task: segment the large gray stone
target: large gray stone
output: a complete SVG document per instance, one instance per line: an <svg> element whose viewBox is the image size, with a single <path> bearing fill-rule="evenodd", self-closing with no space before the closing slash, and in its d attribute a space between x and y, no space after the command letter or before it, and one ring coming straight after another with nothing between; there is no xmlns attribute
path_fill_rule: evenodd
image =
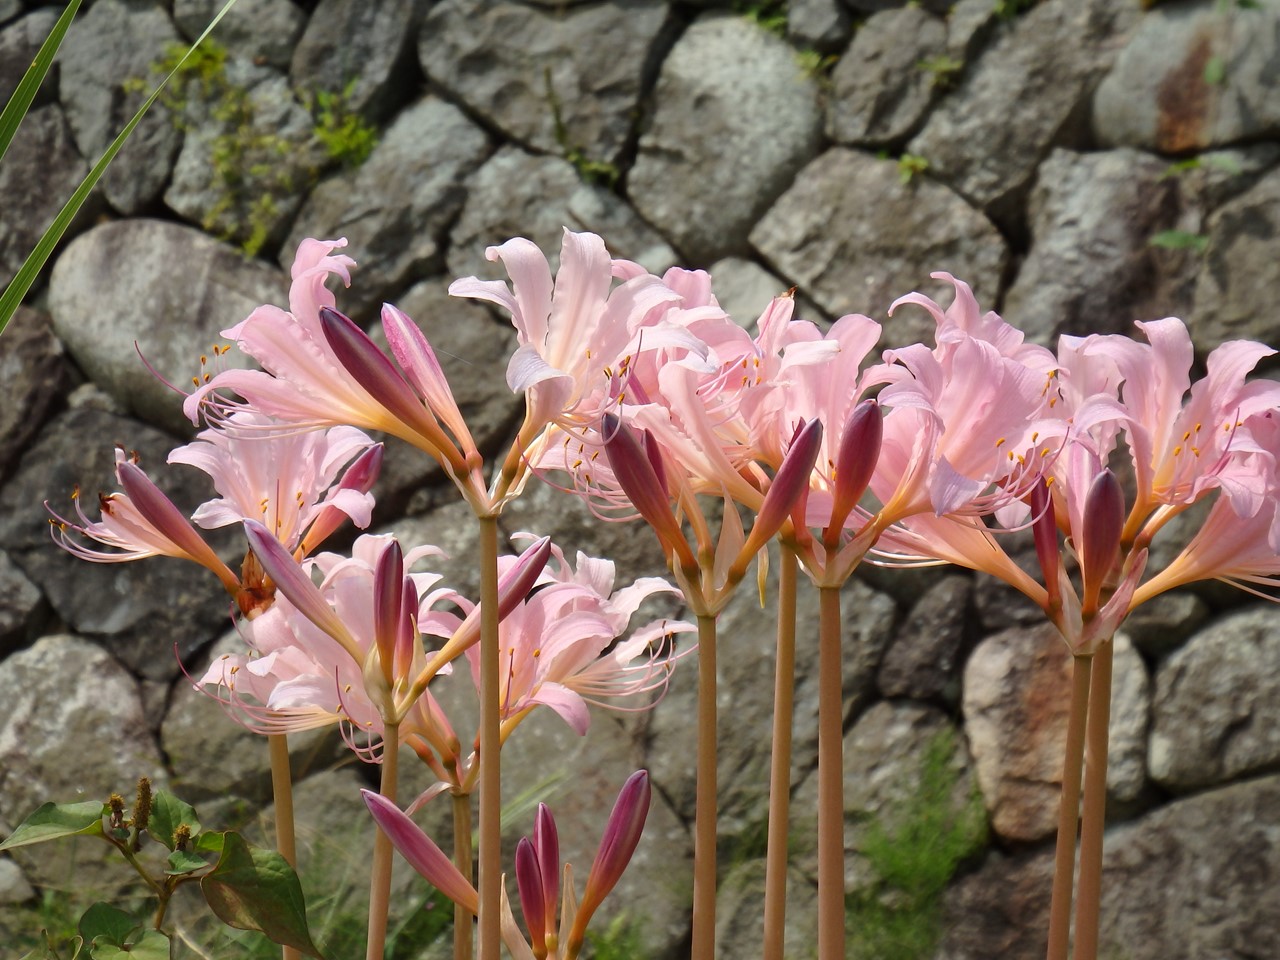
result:
<svg viewBox="0 0 1280 960"><path fill-rule="evenodd" d="M62 108L54 103L33 109L24 119L0 165L0 285L7 286L66 200L89 170L70 136ZM80 228L102 207L97 195L91 196L76 220L72 232Z"/></svg>
<svg viewBox="0 0 1280 960"><path fill-rule="evenodd" d="M1027 210L1032 246L1004 303L1003 314L1032 340L1052 347L1060 334L1130 333L1134 321L1152 318L1150 301L1157 271L1152 236L1175 226L1178 205L1176 180L1167 176L1168 162L1130 149L1084 154L1057 149L1040 165Z"/></svg>
<svg viewBox="0 0 1280 960"><path fill-rule="evenodd" d="M970 577L951 575L930 588L913 607L887 650L877 676L877 686L882 695L889 698L901 697L954 704L959 700L959 670L966 625L971 617L970 601L974 583Z"/></svg>
<svg viewBox="0 0 1280 960"><path fill-rule="evenodd" d="M81 155L95 163L140 106L158 79L150 68L165 58L171 45L181 40L162 4L101 0L73 22L59 51L61 101ZM182 137L165 108L149 110L98 184L109 203L123 214L135 214L157 199L168 178ZM140 81L140 89L125 92L128 81Z"/></svg>
<svg viewBox="0 0 1280 960"><path fill-rule="evenodd" d="M291 0L239 0L218 23L213 38L237 56L257 61L279 69L287 69L295 47L307 22L306 14ZM174 22L188 40L195 41L224 4L218 0L174 0L173 9Z"/></svg>
<svg viewBox="0 0 1280 960"><path fill-rule="evenodd" d="M62 634L47 637L0 663L0 695L7 707L0 719L0 818L16 826L44 802L106 801L112 791L131 798L137 778L148 776L157 787L166 784L160 752L144 720L136 681L104 650L80 637ZM132 874L113 850L100 840L72 839L12 851L29 878L35 882L59 884L74 876L76 885L103 884L97 895L108 894Z"/></svg>
<svg viewBox="0 0 1280 960"><path fill-rule="evenodd" d="M47 38L58 18L58 10L42 7L0 29L0 103L7 104L43 42ZM42 89L37 92L33 105L38 107L53 102L56 98L56 92L51 85L42 85ZM8 19L0 11L0 20ZM20 8L20 3L14 2L13 7ZM17 13L15 9L10 14Z"/></svg>
<svg viewBox="0 0 1280 960"><path fill-rule="evenodd" d="M219 332L239 322L261 303L284 303L285 276L264 265L245 260L233 250L190 228L155 220L129 220L105 224L76 239L57 260L51 277L50 306L55 330L85 373L125 407L149 422L180 433L192 430L181 411L181 400L170 387L145 369L140 353L159 376L182 389L202 373L201 357L218 341ZM248 366L249 360L237 350L220 357L219 364Z"/></svg>
<svg viewBox="0 0 1280 960"><path fill-rule="evenodd" d="M343 302L343 309L355 316L375 314L381 301L402 290L409 283L444 268L445 237L465 198L464 178L485 159L489 149L488 137L455 107L435 97L427 97L399 113L365 163L355 170L332 175L313 191L294 222L280 255L287 269L299 242L307 237L347 237L347 251L359 264L355 282Z"/></svg>
<svg viewBox="0 0 1280 960"><path fill-rule="evenodd" d="M1039 628L1010 630L987 638L972 652L964 671L963 709L966 732L993 827L1001 837L1023 841L1046 839L1056 831L1072 673L1072 657L1056 629L1047 624ZM1144 665L1123 634L1116 636L1109 746L1108 793L1114 800L1131 801L1137 798L1145 782L1144 759L1150 698Z"/></svg>
<svg viewBox="0 0 1280 960"><path fill-rule="evenodd" d="M1113 37L1137 17L1136 3L1105 0L1047 0L1005 24L991 45L969 69L959 87L941 102L906 150L927 159L930 171L1000 221L1016 221L1015 205L1032 181L1036 168L1052 147L1083 144L1087 126L1087 106L1094 86L1114 57Z"/></svg>
<svg viewBox="0 0 1280 960"><path fill-rule="evenodd" d="M311 95L323 90L341 97L343 108L375 121L388 117L413 97L414 78L412 40L418 15L413 0L392 0L372 4L359 0L321 0L308 18L305 31L294 48L288 76L294 88Z"/></svg>
<svg viewBox="0 0 1280 960"><path fill-rule="evenodd" d="M212 493L203 474L184 468L166 468L163 463L174 444L173 439L138 422L88 407L68 411L50 422L22 460L20 468L0 492L0 540L27 577L40 588L62 621L77 633L103 639L119 659L148 678L168 681L179 673L174 651L184 656L211 640L227 623L230 600L212 575L198 574L189 562L156 558L113 564L90 563L73 557L50 541L49 517L41 505L46 501L60 514L76 519L71 496L77 485L83 492L82 508L96 520L99 513L95 494L119 489L114 474L114 440L140 452L142 468L187 512ZM220 537L214 543L232 542Z"/></svg>
<svg viewBox="0 0 1280 960"><path fill-rule="evenodd" d="M1102 883L1099 956L1152 960L1195 960L1212 957L1271 957L1280 952L1280 911L1271 892L1280 876L1280 845L1275 841L1280 825L1280 779L1272 776L1204 793L1168 805L1106 835ZM982 868L954 885L945 897L943 921L944 937L937 956L949 960L985 960L997 956L1011 960L1038 960L1044 956L1052 871L1052 853L1013 858L993 854Z"/></svg>
<svg viewBox="0 0 1280 960"><path fill-rule="evenodd" d="M650 124L640 137L638 157L627 181L628 193L640 212L668 236L676 247L694 263L708 263L722 256L744 252L746 231L788 186L802 166L818 153L822 123L815 80L803 73L787 43L741 17L710 16L691 25L664 61L655 94L657 106Z"/></svg>
<svg viewBox="0 0 1280 960"><path fill-rule="evenodd" d="M1280 171L1272 171L1246 192L1225 204L1209 217L1206 227L1208 246L1196 283L1191 331L1198 353L1206 353L1225 340L1243 338L1275 344L1280 338L1280 319L1276 319L1268 294L1280 281L1280 264L1274 255L1276 237L1280 235Z"/></svg>
<svg viewBox="0 0 1280 960"><path fill-rule="evenodd" d="M0 338L0 381L7 385L9 399L0 409L0 475L16 467L19 452L35 434L69 389L72 375L61 344L53 334L48 313L20 306Z"/></svg>
<svg viewBox="0 0 1280 960"><path fill-rule="evenodd" d="M1163 4L1144 15L1093 99L1093 127L1102 144L1135 146L1175 154L1280 135L1280 104L1275 96L1275 62L1280 53L1280 5L1270 0L1255 4Z"/></svg>
<svg viewBox="0 0 1280 960"><path fill-rule="evenodd" d="M447 257L449 272L456 277L506 278L500 266L485 259L486 248L520 235L538 244L555 270L565 228L598 233L604 238L612 256L636 261L652 272L660 273L676 262L676 255L662 237L617 196L598 186L583 183L570 163L554 156L535 157L511 146L502 148L481 167L469 182L466 204L450 235L450 247Z"/></svg>
<svg viewBox="0 0 1280 960"><path fill-rule="evenodd" d="M885 146L906 138L918 129L931 102L940 91L941 77L921 65L945 54L948 33L942 20L915 6L873 14L860 29L832 74L832 91L827 107L826 133L838 143L874 147Z"/></svg>
<svg viewBox="0 0 1280 960"><path fill-rule="evenodd" d="M1274 670L1263 667L1276 663L1280 652L1280 632L1276 629L1274 611L1269 607L1254 607L1231 615L1202 629L1156 669L1149 762L1152 778L1166 788L1180 792L1216 784L1272 768L1280 761L1280 680Z"/></svg>
<svg viewBox="0 0 1280 960"><path fill-rule="evenodd" d="M22 643L28 630L32 626L42 598L40 592L35 586L11 560L6 552L0 549L0 658L4 657L14 648Z"/></svg>
<svg viewBox="0 0 1280 960"><path fill-rule="evenodd" d="M716 917L716 960L735 960L756 955L760 950L762 923L761 905L765 894L765 861L749 860L729 867L717 890ZM816 885L798 869L792 868L788 875L784 937L784 956L789 957L816 956L817 904Z"/></svg>
<svg viewBox="0 0 1280 960"><path fill-rule="evenodd" d="M616 165L631 135L657 42L668 17L667 4L653 0L632 0L547 10L508 0L445 0L429 11L419 36L418 57L429 79L506 135L537 150L560 155L578 154L587 160Z"/></svg>
<svg viewBox="0 0 1280 960"><path fill-rule="evenodd" d="M830 314L864 313L881 320L894 299L928 282L929 272L944 270L971 284L980 302L989 303L994 296L1009 252L993 224L949 189L925 176L903 183L897 163L843 148L832 148L811 163L750 233L751 244L780 272ZM882 339L891 346L932 338L936 323L921 310L904 310L887 323Z"/></svg>

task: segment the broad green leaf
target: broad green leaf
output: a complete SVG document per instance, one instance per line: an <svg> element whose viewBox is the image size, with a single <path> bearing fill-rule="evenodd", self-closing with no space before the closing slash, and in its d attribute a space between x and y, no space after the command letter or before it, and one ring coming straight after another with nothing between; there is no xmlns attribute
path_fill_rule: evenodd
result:
<svg viewBox="0 0 1280 960"><path fill-rule="evenodd" d="M200 824L194 807L167 791L160 790L155 792L147 829L152 838L163 844L171 851L175 849L174 836L175 832L182 824L186 824L193 839L200 833Z"/></svg>
<svg viewBox="0 0 1280 960"><path fill-rule="evenodd" d="M225 835L222 855L214 869L200 880L201 890L214 913L230 927L260 931L277 944L291 946L312 957L322 958L308 931L303 894L296 872L278 852L250 846L238 833L228 831Z"/></svg>
<svg viewBox="0 0 1280 960"><path fill-rule="evenodd" d="M119 945L124 943L130 934L139 927L138 921L124 911L105 902L97 902L87 909L79 921L78 932L85 941L90 943L107 942Z"/></svg>
<svg viewBox="0 0 1280 960"><path fill-rule="evenodd" d="M45 803L21 823L0 846L0 850L6 850L40 842L78 835L103 835L102 818L106 812L106 805L96 801L86 801L78 803L64 804Z"/></svg>
<svg viewBox="0 0 1280 960"><path fill-rule="evenodd" d="M166 875L184 875L208 867L208 862L193 852L179 850L171 853L167 859Z"/></svg>
<svg viewBox="0 0 1280 960"><path fill-rule="evenodd" d="M200 834L196 839L194 846L195 851L211 852L220 855L223 850L225 838L225 832L220 832L209 831Z"/></svg>
<svg viewBox="0 0 1280 960"><path fill-rule="evenodd" d="M96 943L91 947L90 956L93 960L169 960L171 954L170 939L164 934L155 930L146 930L133 942L122 947L107 942Z"/></svg>
<svg viewBox="0 0 1280 960"><path fill-rule="evenodd" d="M0 297L0 335L2 333L59 241L111 162L171 79L181 70L190 56L234 4L237 0L227 0L207 27L173 68L161 81L91 169L48 227Z"/></svg>
<svg viewBox="0 0 1280 960"><path fill-rule="evenodd" d="M37 53L0 116L0 160L4 156L21 122L25 117L36 94L51 66L57 51L71 23L81 4L81 0L71 0Z"/></svg>

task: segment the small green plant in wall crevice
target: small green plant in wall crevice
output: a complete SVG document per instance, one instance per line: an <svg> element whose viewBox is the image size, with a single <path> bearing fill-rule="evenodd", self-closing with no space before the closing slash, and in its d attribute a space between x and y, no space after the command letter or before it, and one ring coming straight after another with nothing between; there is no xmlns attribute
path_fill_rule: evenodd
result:
<svg viewBox="0 0 1280 960"><path fill-rule="evenodd" d="M229 56L226 48L210 40L179 69L161 102L169 109L174 125L187 134L194 132L192 116L209 115L219 128L209 144L213 200L204 211L201 227L223 239L237 242L248 256L257 255L278 225L285 200L308 190L331 163L353 168L366 160L376 143L376 130L348 106L351 84L341 93L319 90L301 95L312 118L311 127L299 135L268 129L249 90L228 77ZM164 74L173 69L186 49L174 44L150 69L153 74ZM147 81L138 77L125 84L127 89L144 87Z"/></svg>

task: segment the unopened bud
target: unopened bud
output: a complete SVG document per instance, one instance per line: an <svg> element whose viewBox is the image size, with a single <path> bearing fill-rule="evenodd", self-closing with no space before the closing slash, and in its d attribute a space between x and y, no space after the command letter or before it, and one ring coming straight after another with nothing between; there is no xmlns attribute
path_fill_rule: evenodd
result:
<svg viewBox="0 0 1280 960"><path fill-rule="evenodd" d="M109 798L108 802L109 812L109 824L112 829L119 829L124 827L124 799L119 793L112 793Z"/></svg>
<svg viewBox="0 0 1280 960"><path fill-rule="evenodd" d="M1082 581L1082 612L1088 616L1097 612L1104 583L1115 567L1118 558L1125 517L1124 493L1112 471L1105 469L1096 475L1092 482L1085 501L1079 555Z"/></svg>
<svg viewBox="0 0 1280 960"><path fill-rule="evenodd" d="M828 529L838 533L843 527L846 520L867 489L877 464L883 435L883 418L876 399L866 399L857 404L845 424L836 458L832 510Z"/></svg>
<svg viewBox="0 0 1280 960"><path fill-rule="evenodd" d="M188 849L192 838L191 827L185 823L181 823L175 829L172 837L173 849L179 851Z"/></svg>

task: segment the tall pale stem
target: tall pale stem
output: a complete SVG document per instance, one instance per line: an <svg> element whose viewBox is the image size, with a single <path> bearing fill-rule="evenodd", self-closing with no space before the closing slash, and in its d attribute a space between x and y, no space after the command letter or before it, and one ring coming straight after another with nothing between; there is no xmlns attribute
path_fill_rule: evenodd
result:
<svg viewBox="0 0 1280 960"><path fill-rule="evenodd" d="M371 875L367 949L366 960L382 960L384 953L391 881L393 847L390 840L379 827L375 835ZM384 723L380 794L392 802L396 801L398 775L399 723Z"/></svg>
<svg viewBox="0 0 1280 960"><path fill-rule="evenodd" d="M273 795L277 850L296 871L297 866L291 772L287 734L269 734L268 741ZM301 960L301 953L294 947L282 946L282 960Z"/></svg>
<svg viewBox="0 0 1280 960"><path fill-rule="evenodd" d="M452 798L454 838L453 847L454 863L463 877L471 881L473 876L472 816L470 794L454 794ZM454 904L454 960L472 960L472 914L460 904Z"/></svg>
<svg viewBox="0 0 1280 960"><path fill-rule="evenodd" d="M479 820L479 960L500 960L500 905L501 883L500 829L501 791L500 762L500 703L497 547L498 533L496 516L478 517L480 528L481 617L480 659L481 686Z"/></svg>
<svg viewBox="0 0 1280 960"><path fill-rule="evenodd" d="M820 587L818 763L818 960L845 960L845 947L843 744L842 664L840 593L837 587Z"/></svg>
<svg viewBox="0 0 1280 960"><path fill-rule="evenodd" d="M713 960L715 953L715 920L717 865L716 843L717 839L717 737L716 620L714 615L699 615L698 620L699 649L698 654L699 673L697 719L698 736L697 749L697 775L695 809L694 888L691 960Z"/></svg>
<svg viewBox="0 0 1280 960"><path fill-rule="evenodd" d="M1083 810L1081 828L1080 861L1076 911L1075 960L1095 960L1097 954L1105 812L1109 725L1113 659L1113 642L1109 640L1101 645L1095 655L1090 687L1086 737L1086 750Z"/></svg>
<svg viewBox="0 0 1280 960"><path fill-rule="evenodd" d="M1075 656L1073 664L1073 672L1055 858L1054 876L1049 928L1047 960L1067 960L1069 944L1070 919L1075 862L1075 853L1090 685L1093 656Z"/></svg>
<svg viewBox="0 0 1280 960"><path fill-rule="evenodd" d="M763 960L783 960L786 886L788 861L790 779L794 690L797 569L797 558L792 549L783 544L780 551L777 635L777 656L775 666L775 682L765 887Z"/></svg>

